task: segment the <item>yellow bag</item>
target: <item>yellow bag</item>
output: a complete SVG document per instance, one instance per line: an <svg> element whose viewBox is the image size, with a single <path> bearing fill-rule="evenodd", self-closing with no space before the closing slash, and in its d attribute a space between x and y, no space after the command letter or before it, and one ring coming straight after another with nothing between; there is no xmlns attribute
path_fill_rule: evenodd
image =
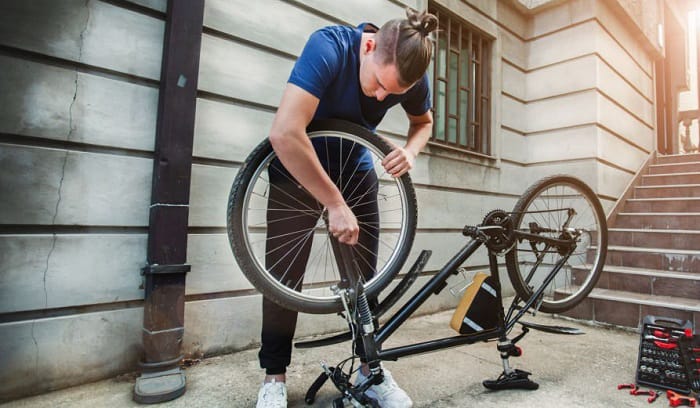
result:
<svg viewBox="0 0 700 408"><path fill-rule="evenodd" d="M499 318L499 313L501 306L500 297L495 285L493 277L482 272L476 273L472 282L467 288L454 313L449 326L460 334L470 334L483 331L497 329L500 323Z"/></svg>

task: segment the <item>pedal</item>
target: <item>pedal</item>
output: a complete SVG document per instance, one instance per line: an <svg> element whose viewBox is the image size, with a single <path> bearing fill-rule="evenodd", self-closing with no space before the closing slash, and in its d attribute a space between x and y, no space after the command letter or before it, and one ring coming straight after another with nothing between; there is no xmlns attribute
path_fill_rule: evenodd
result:
<svg viewBox="0 0 700 408"><path fill-rule="evenodd" d="M549 333L571 335L578 335L585 334L585 332L577 328L573 328L564 326L557 326L543 325L529 322L519 321L518 323L525 327L536 330Z"/></svg>
<svg viewBox="0 0 700 408"><path fill-rule="evenodd" d="M483 386L491 390L497 391L507 389L520 389L533 390L538 389L539 385L528 378L532 374L526 371L516 369L508 373L503 372L496 380L486 380L482 382Z"/></svg>

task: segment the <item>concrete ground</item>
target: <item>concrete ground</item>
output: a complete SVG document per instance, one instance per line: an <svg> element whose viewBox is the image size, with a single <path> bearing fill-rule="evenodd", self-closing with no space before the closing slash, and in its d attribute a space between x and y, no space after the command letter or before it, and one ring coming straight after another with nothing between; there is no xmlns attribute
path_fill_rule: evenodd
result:
<svg viewBox="0 0 700 408"><path fill-rule="evenodd" d="M533 380L540 384L536 391L512 390L495 392L485 389L481 384L482 380L495 378L503 370L494 342L461 346L384 363L392 372L397 381L413 399L416 407L583 407L649 407L645 397L631 395L626 391L617 389L617 384L634 382L639 342L639 334L628 331L587 325L565 319L542 315L523 319L538 323L576 327L586 331L584 335L562 335L531 331L519 344L524 350L523 357L511 359L511 365L531 372ZM253 407L263 374L258 365L255 349L206 359L186 369L187 391L180 399L157 405L161 407ZM127 375L112 379L2 404L2 408L52 407L139 407L130 399L136 375ZM348 356L349 343L336 345L304 350L295 350L292 367L288 373L289 407L304 407L304 393L320 372L319 360L335 364ZM454 335L448 326L452 311L412 319L396 332L384 347ZM337 392L329 382L321 390L314 406L329 407ZM666 398L662 395L652 406L669 406Z"/></svg>

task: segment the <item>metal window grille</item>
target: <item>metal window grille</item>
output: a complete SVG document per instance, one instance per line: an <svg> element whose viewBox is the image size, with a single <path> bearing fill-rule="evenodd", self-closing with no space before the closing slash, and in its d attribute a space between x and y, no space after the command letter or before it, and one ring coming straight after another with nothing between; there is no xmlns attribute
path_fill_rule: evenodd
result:
<svg viewBox="0 0 700 408"><path fill-rule="evenodd" d="M490 154L490 60L491 40L472 29L453 14L432 5L430 12L436 15L439 21L439 29L434 44L434 54L429 70L429 75L433 80L433 105L434 125L432 141L443 144L484 154Z"/></svg>

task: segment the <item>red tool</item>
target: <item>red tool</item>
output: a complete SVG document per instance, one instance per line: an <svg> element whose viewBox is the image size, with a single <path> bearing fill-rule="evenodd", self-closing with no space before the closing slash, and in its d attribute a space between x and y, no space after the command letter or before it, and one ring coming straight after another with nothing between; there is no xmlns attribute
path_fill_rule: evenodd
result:
<svg viewBox="0 0 700 408"><path fill-rule="evenodd" d="M635 395L649 395L649 398L646 400L650 403L654 402L658 397L661 394L658 392L650 389L648 390L637 389L636 387L630 391L630 394Z"/></svg>
<svg viewBox="0 0 700 408"><path fill-rule="evenodd" d="M690 407L696 407L696 399L692 397L687 397L670 390L667 390L667 396L669 400L670 406L675 407L682 405L686 405Z"/></svg>
<svg viewBox="0 0 700 408"><path fill-rule="evenodd" d="M668 350L673 349L677 347L677 344L673 343L669 343L661 341L656 340L654 343L657 347Z"/></svg>
<svg viewBox="0 0 700 408"><path fill-rule="evenodd" d="M655 391L650 391L652 392L651 396L647 399L648 403L653 403L661 394L661 392Z"/></svg>
<svg viewBox="0 0 700 408"><path fill-rule="evenodd" d="M623 389L625 389L629 388L634 390L635 388L636 390L636 385L634 384L619 384L617 387L618 390Z"/></svg>
<svg viewBox="0 0 700 408"><path fill-rule="evenodd" d="M665 338L664 337L660 337L653 335L645 335L644 338L646 340L653 340L657 341L670 343L674 343L678 341L678 339L670 336Z"/></svg>
<svg viewBox="0 0 700 408"><path fill-rule="evenodd" d="M658 330L654 330L652 333L654 336L662 338L669 338L670 336L670 334L665 332L666 331Z"/></svg>

